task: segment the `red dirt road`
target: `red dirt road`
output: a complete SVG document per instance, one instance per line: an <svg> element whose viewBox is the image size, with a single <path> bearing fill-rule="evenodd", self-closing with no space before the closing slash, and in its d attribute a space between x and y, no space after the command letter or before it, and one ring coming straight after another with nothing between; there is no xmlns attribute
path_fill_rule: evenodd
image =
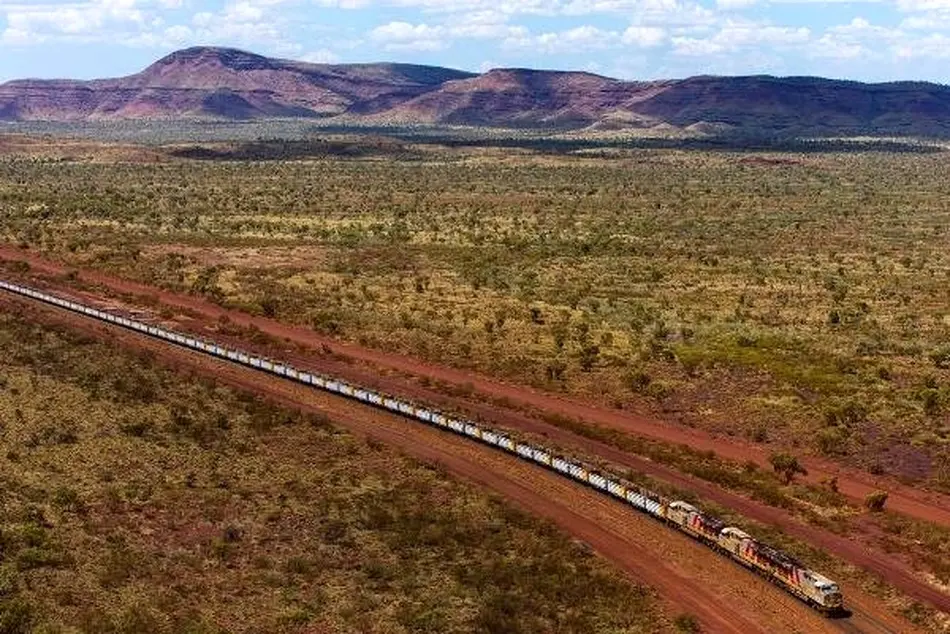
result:
<svg viewBox="0 0 950 634"><path fill-rule="evenodd" d="M502 399L641 436L676 444L684 444L696 449L713 451L721 457L737 461L753 460L761 466L768 467L768 452L760 447L733 439L715 437L700 431L674 425L628 412L621 412L539 391L529 387L509 384L475 373L422 362L406 356L382 352L322 336L306 328L226 309L196 297L167 291L95 271L77 271L78 279L105 287L116 292L156 298L166 305L184 309L213 320L226 316L236 325L247 327L253 325L266 334L317 349L328 345L335 351L357 360L415 375L458 385L470 385L477 391L496 399ZM802 462L810 472L806 479L813 482L832 476L837 477L839 492L861 503L870 492L881 489L889 491L888 506L890 510L950 527L950 497L909 487L891 479L876 477L816 458L803 458ZM0 259L28 262L34 270L59 276L75 269L9 245L0 245Z"/></svg>
<svg viewBox="0 0 950 634"><path fill-rule="evenodd" d="M687 611L699 617L705 631L731 633L764 632L912 632L913 627L882 609L878 603L855 588L843 588L855 615L850 619L838 621L824 619L784 592L679 533L600 494L540 468L454 435L275 377L208 357L71 313L18 298L2 297L0 303L33 319L61 323L122 346L153 351L157 359L173 367L193 369L237 388L257 393L283 405L326 414L338 424L360 435L376 438L422 460L440 463L450 472L494 490L530 512L547 518L632 576L656 589L676 611Z"/></svg>
<svg viewBox="0 0 950 634"><path fill-rule="evenodd" d="M583 437L518 412L485 403L477 404L414 385L397 377L386 377L367 369L321 355L300 356L281 352L281 356L302 367L308 367L407 397L438 404L453 410L470 413L504 427L542 436L566 448L571 448L653 476L682 488L694 491L706 498L730 508L754 520L781 527L789 534L874 573L909 596L950 613L950 596L914 575L905 563L890 555L867 548L860 543L799 521L790 514L727 491L702 480L681 474L673 469L627 453L609 445ZM206 308L214 312L205 319L210 323L194 322L182 328L182 324L176 324L176 328L189 329L207 335L205 328L216 325L217 316L227 311L209 304ZM255 345L214 333L214 339L232 342L244 348L254 349ZM238 315L264 329L269 321ZM205 303L190 297L181 298L171 293L172 298L193 300L183 307L194 310L192 305ZM135 294L141 295L148 287L132 284ZM302 329L270 323L293 332ZM265 354L269 351L257 345L258 351ZM341 346L333 343L334 351L341 351ZM232 322L241 323L230 312Z"/></svg>

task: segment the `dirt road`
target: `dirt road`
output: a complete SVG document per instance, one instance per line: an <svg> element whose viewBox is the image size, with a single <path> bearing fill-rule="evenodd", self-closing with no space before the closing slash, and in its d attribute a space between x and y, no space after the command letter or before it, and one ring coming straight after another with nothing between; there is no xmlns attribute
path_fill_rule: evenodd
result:
<svg viewBox="0 0 950 634"><path fill-rule="evenodd" d="M590 403L567 399L525 386L509 384L480 374L422 362L406 356L382 352L322 336L306 328L226 309L197 297L166 291L92 270L76 271L72 268L9 245L0 245L0 259L28 262L35 271L58 276L74 270L80 281L100 285L114 292L154 298L166 305L185 310L214 322L226 316L234 324L245 327L253 325L266 334L318 350L326 346L347 357L374 365L460 386L469 386L494 400L502 399L636 435L714 452L721 457L742 462L751 460L768 469L768 452L761 447L732 438L722 438L629 412L609 409ZM888 506L890 510L950 527L950 497L909 487L894 480L856 471L816 458L805 458L801 461L809 471L808 480L814 482L832 476L837 477L839 492L860 503L872 491L883 489L889 491Z"/></svg>
<svg viewBox="0 0 950 634"><path fill-rule="evenodd" d="M174 327L213 336L217 340L231 340L236 346L253 349L264 354L275 354L300 366L312 368L395 394L442 406L451 411L460 411L500 426L543 437L545 441L650 475L679 487L692 491L755 520L780 527L789 534L874 573L909 596L950 613L950 596L916 576L905 563L897 558L826 530L801 522L786 512L727 491L707 482L681 473L673 469L628 453L606 444L576 434L514 410L500 407L479 399L477 394L469 398L450 397L443 393L428 389L391 372L389 376L380 374L372 364L366 367L318 351L313 354L290 350L275 350L271 347L253 344L209 330L217 327L220 323L201 312L191 311L198 319L175 322ZM223 312L219 307L209 306Z"/></svg>
<svg viewBox="0 0 950 634"><path fill-rule="evenodd" d="M325 414L338 424L358 434L383 441L425 461L440 463L450 472L494 490L530 512L547 518L637 579L655 588L670 604L673 612L687 611L698 617L707 632L908 632L914 629L855 588L843 588L855 614L850 620L826 620L789 595L683 535L596 492L533 465L459 437L301 385L202 355L74 314L21 299L0 296L0 308L22 312L28 319L61 323L91 335L129 348L150 350L158 360L173 367L195 371L241 389L257 393L283 405Z"/></svg>

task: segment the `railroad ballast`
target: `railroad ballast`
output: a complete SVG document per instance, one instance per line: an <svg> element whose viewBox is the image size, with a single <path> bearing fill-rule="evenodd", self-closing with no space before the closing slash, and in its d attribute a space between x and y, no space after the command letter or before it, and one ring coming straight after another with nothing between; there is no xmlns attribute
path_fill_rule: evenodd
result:
<svg viewBox="0 0 950 634"><path fill-rule="evenodd" d="M843 611L843 599L838 585L826 577L809 569L789 555L757 540L740 528L731 526L688 503L668 498L555 451L515 439L509 434L364 387L353 385L342 380L295 368L288 364L256 356L245 352L103 311L30 288L0 280L0 288L24 296L169 341L176 344L364 402L476 440L537 464L596 489L662 521L763 576L825 614L836 614Z"/></svg>

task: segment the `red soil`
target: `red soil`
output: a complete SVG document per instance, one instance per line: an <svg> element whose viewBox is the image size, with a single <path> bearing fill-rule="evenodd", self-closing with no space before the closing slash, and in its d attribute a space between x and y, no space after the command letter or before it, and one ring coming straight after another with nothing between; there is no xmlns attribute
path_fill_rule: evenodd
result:
<svg viewBox="0 0 950 634"><path fill-rule="evenodd" d="M664 466L516 412L483 402L472 404L480 396L475 394L471 401L445 395L375 371L375 365L460 384L471 383L479 391L495 396L505 396L516 402L550 404L563 408L552 410L573 415L577 411L592 411L600 425L606 424L647 436L677 442L698 437L699 444L685 443L703 448L710 448L725 444L726 449L735 452L743 445L709 437L694 430L683 429L582 403L577 403L526 388L519 388L474 374L420 363L412 359L339 343L301 328L228 310L193 297L176 294L92 271L83 271L78 275L82 281L100 284L113 291L157 297L162 303L184 309L196 317L192 323L175 327L205 334L218 326L220 317L226 315L234 325L254 325L264 332L318 350L330 345L335 353L370 363L370 369L361 369L349 363L318 354L299 355L282 350L275 355L299 365L336 375L392 393L434 403L452 410L468 413L506 427L543 436L567 448L574 448L698 493L704 497L760 522L781 527L789 534L874 573L912 598L928 603L950 614L950 596L914 575L907 565L895 557L870 548L865 544L801 522L789 513L746 498ZM0 259L14 254L27 255L36 272L62 274L67 268L16 250L0 247ZM235 340L242 347L274 354L274 350ZM938 515L947 509L938 506L931 509ZM214 339L229 339L216 332ZM738 455L726 452L730 458Z"/></svg>
<svg viewBox="0 0 950 634"><path fill-rule="evenodd" d="M353 359L446 383L469 386L493 399L501 399L637 435L675 444L684 444L696 449L712 451L723 458L741 462L751 460L768 469L769 453L766 449L737 439L716 437L701 431L685 428L630 412L611 410L591 403L567 399L526 386L510 384L476 373L424 362L402 355L384 352L322 336L306 328L226 309L197 297L171 292L91 270L77 272L78 280L101 285L114 292L153 297L166 305L186 310L202 318L215 321L226 316L233 324L246 327L253 325L266 334L319 350L325 346ZM910 487L888 478L875 476L843 467L832 462L807 456L801 460L810 473L805 480L816 483L832 476L837 478L839 492L861 503L873 490L889 491L888 506L890 510L950 527L950 500L947 496ZM46 274L62 275L73 268L8 245L0 245L0 259L26 261L35 270Z"/></svg>
<svg viewBox="0 0 950 634"><path fill-rule="evenodd" d="M150 350L158 360L173 367L195 371L235 387L262 395L282 405L329 415L334 422L362 436L376 438L422 460L439 463L452 473L498 492L526 510L551 520L566 532L590 545L594 550L632 576L656 589L674 610L695 614L706 632L742 633L783 631L818 632L913 632L913 628L881 608L878 602L855 588L843 588L854 615L849 619L836 621L824 619L792 597L697 543L604 496L554 474L468 440L275 377L208 357L71 313L18 298L0 296L0 304L26 313L29 319L60 323L124 347Z"/></svg>

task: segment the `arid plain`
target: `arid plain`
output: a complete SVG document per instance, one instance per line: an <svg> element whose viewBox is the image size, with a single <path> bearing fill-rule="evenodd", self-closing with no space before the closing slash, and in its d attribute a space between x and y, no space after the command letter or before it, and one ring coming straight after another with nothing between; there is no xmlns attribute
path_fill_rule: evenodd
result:
<svg viewBox="0 0 950 634"><path fill-rule="evenodd" d="M726 614L739 630L946 631L950 559L950 318L946 155L933 145L886 153L858 144L850 151L760 152L600 147L576 151L453 145L375 137L338 137L304 143L125 145L8 135L0 138L0 211L4 276L287 358L519 431L703 506L787 550L842 583L855 617L824 621L737 566L705 579L689 562L717 572L716 556L661 536L668 529L625 520L590 493L538 479L520 493L512 466L454 449L359 408L287 392L274 385L5 297L2 422L4 451L3 623L61 631L272 631L529 631L615 632L723 630ZM696 587L685 593L650 572L647 560ZM881 512L868 509L879 491L889 494ZM750 607L743 598L759 591L763 605Z"/></svg>

